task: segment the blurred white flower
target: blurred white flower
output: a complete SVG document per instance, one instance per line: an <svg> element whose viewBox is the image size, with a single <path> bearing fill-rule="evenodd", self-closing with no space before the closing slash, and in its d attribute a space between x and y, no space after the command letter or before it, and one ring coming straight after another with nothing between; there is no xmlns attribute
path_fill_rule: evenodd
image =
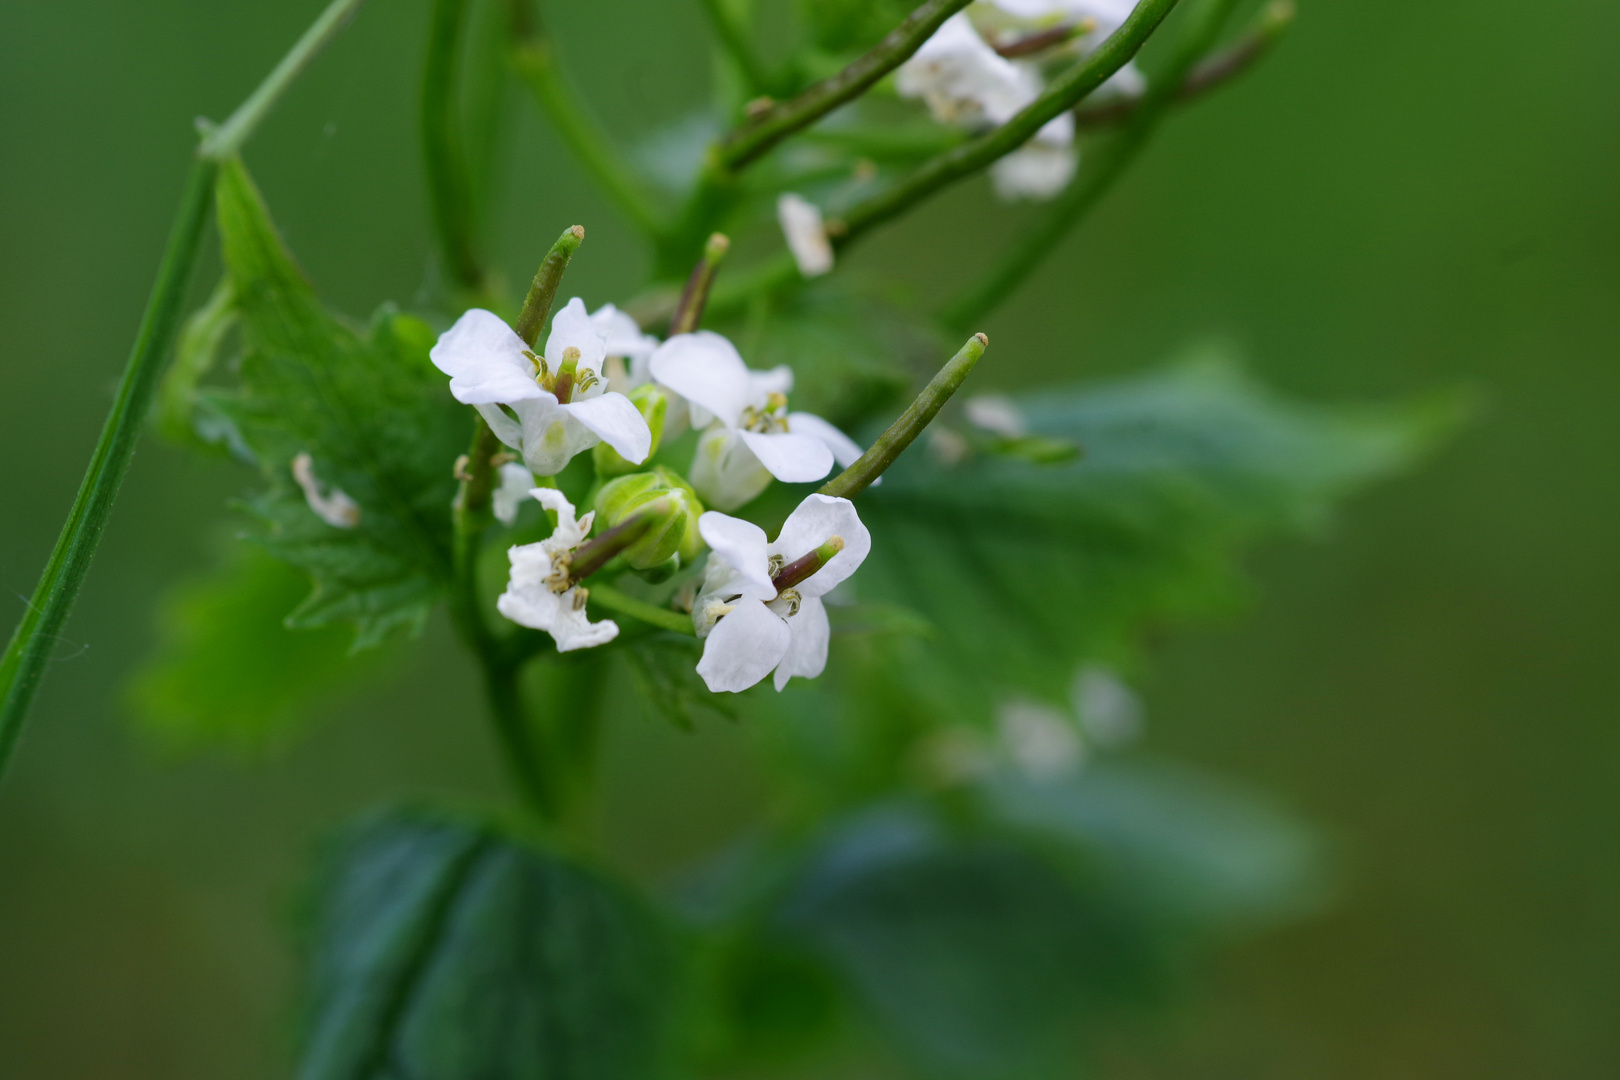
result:
<svg viewBox="0 0 1620 1080"><path fill-rule="evenodd" d="M1072 143L1072 115L1064 113L1053 122L1066 121L1069 135L1060 142L1051 142L1039 135L1015 151L996 161L989 170L995 193L1005 201L1044 201L1053 198L1067 187L1078 170L1079 153Z"/></svg>
<svg viewBox="0 0 1620 1080"><path fill-rule="evenodd" d="M1072 700L1086 734L1100 747L1113 748L1130 744L1141 736L1144 726L1142 705L1136 693L1109 667L1094 663L1083 666L1076 675L1072 691Z"/></svg>
<svg viewBox="0 0 1620 1080"><path fill-rule="evenodd" d="M642 463L651 451L651 434L641 414L623 394L607 390L601 376L608 345L579 298L575 298L554 318L544 357L536 354L497 315L477 308L467 312L439 340L430 353L433 363L451 377L451 392L459 401L475 406L500 441L519 451L534 474L554 476L578 453L604 441L628 461Z"/></svg>
<svg viewBox="0 0 1620 1080"><path fill-rule="evenodd" d="M335 528L350 529L357 527L361 520L362 512L360 506L345 492L335 487L325 492L314 472L313 459L308 452L300 452L291 463L292 475L302 490L310 509L325 523Z"/></svg>
<svg viewBox="0 0 1620 1080"><path fill-rule="evenodd" d="M1014 765L1034 780L1048 780L1074 773L1083 764L1085 747L1071 719L1052 706L1025 700L1013 700L1002 705L997 714L997 725L1000 742Z"/></svg>
<svg viewBox="0 0 1620 1080"><path fill-rule="evenodd" d="M792 192L780 195L777 207L778 220L788 246L803 277L810 278L824 275L833 269L834 254L826 232L820 208Z"/></svg>
<svg viewBox="0 0 1620 1080"><path fill-rule="evenodd" d="M492 493L492 508L495 518L504 525L509 526L514 524L524 500L530 497L530 493L535 487L535 478L524 465L514 462L508 462L501 465L498 472L499 484Z"/></svg>
<svg viewBox="0 0 1620 1080"><path fill-rule="evenodd" d="M964 406L965 414L971 423L988 432L1008 438L1020 438L1028 434L1022 412L1010 398L1002 395L986 394L968 399Z"/></svg>
<svg viewBox="0 0 1620 1080"><path fill-rule="evenodd" d="M576 521L573 504L559 491L549 488L532 489L532 496L557 515L557 526L545 541L509 548L510 576L507 588L497 600L497 610L506 618L522 626L545 631L554 638L559 653L596 646L615 639L620 629L611 619L590 623L586 611L587 589L571 583L569 567L573 552L583 543L593 524L594 512Z"/></svg>
<svg viewBox="0 0 1620 1080"><path fill-rule="evenodd" d="M713 692L741 692L775 671L774 687L780 692L792 676L818 677L825 667L831 630L822 597L857 571L870 550L870 535L849 500L814 494L805 499L784 524L775 542L768 542L765 532L754 524L711 511L699 518L700 533L711 549L704 584L693 605L694 628L706 646L696 670ZM814 567L808 575L779 589L776 581L796 567Z"/></svg>

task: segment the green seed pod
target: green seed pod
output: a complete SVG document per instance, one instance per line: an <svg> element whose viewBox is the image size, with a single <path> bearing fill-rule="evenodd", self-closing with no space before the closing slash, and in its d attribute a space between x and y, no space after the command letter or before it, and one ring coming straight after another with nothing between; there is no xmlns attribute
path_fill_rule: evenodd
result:
<svg viewBox="0 0 1620 1080"><path fill-rule="evenodd" d="M668 405L668 394L655 384L645 383L636 387L626 395L642 415L651 433L650 457L658 450L663 432ZM644 468L644 464L630 463L606 443L598 443L592 450L593 461L599 477L620 476Z"/></svg>
<svg viewBox="0 0 1620 1080"><path fill-rule="evenodd" d="M648 520L649 524L621 553L629 565L635 570L650 570L661 566L687 548L702 508L695 495L677 474L661 467L651 471L623 476L604 485L595 500L600 530L606 531L636 520Z"/></svg>

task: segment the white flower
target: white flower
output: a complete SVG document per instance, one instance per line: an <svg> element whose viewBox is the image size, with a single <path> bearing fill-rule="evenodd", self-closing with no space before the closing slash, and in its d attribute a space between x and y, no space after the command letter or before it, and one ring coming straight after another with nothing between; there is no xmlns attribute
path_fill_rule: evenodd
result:
<svg viewBox="0 0 1620 1080"><path fill-rule="evenodd" d="M1030 70L1003 58L980 36L964 12L952 16L899 69L896 88L903 97L922 98L938 121L960 127L1000 126L1039 96L1040 79Z"/></svg>
<svg viewBox="0 0 1620 1080"><path fill-rule="evenodd" d="M1090 663L1083 666L1076 675L1072 691L1074 706L1088 735L1098 746L1110 748L1126 745L1141 737L1144 725L1142 704L1135 692L1114 670L1101 664Z"/></svg>
<svg viewBox="0 0 1620 1080"><path fill-rule="evenodd" d="M654 380L688 400L693 427L711 426L702 435L688 478L707 504L722 510L735 509L759 495L774 477L790 484L824 479L836 461L849 465L861 455L861 448L829 423L809 413L788 413L786 396L794 384L791 370L782 366L763 373L749 370L731 342L710 330L674 336L658 348L649 364Z"/></svg>
<svg viewBox="0 0 1620 1080"><path fill-rule="evenodd" d="M976 426L988 432L1010 439L1023 438L1027 432L1024 416L1014 401L1004 395L985 394L970 398L965 404L964 411L968 420Z"/></svg>
<svg viewBox="0 0 1620 1080"><path fill-rule="evenodd" d="M357 527L360 522L362 514L361 508L346 492L334 487L328 492L324 491L314 472L313 461L309 452L300 452L291 463L292 475L303 491L309 508L327 524L335 528L350 529Z"/></svg>
<svg viewBox="0 0 1620 1080"><path fill-rule="evenodd" d="M1068 186L1078 170L1078 153L1070 141L1051 142L1038 135L1021 148L995 161L990 170L994 191L1004 201L1013 202L1023 200L1043 201L1053 198ZM1056 121L1067 121L1072 136L1072 115L1064 112Z"/></svg>
<svg viewBox="0 0 1620 1080"><path fill-rule="evenodd" d="M524 465L514 462L508 462L501 465L498 474L500 482L492 494L492 508L494 515L503 525L512 526L516 521L521 505L535 487L535 478Z"/></svg>
<svg viewBox="0 0 1620 1080"><path fill-rule="evenodd" d="M777 207L778 220L789 248L803 277L810 278L824 275L832 270L834 263L834 254L826 232L820 208L792 192L780 195Z"/></svg>
<svg viewBox="0 0 1620 1080"><path fill-rule="evenodd" d="M1084 761L1085 747L1072 721L1060 711L1047 705L1027 700L1013 700L1003 704L997 711L997 726L1000 743L1015 766L1034 780L1050 780L1076 771Z"/></svg>
<svg viewBox="0 0 1620 1080"><path fill-rule="evenodd" d="M1056 21L1077 23L1088 19L1095 24L1095 29L1083 36L1076 45L1083 54L1092 52L1127 20L1141 0L991 0L992 4L1012 16L1043 25ZM1114 73L1095 93L1098 98L1125 96L1139 96L1146 89L1146 79L1132 60Z"/></svg>
<svg viewBox="0 0 1620 1080"><path fill-rule="evenodd" d="M633 318L609 302L589 315L592 325L603 339L606 358L620 358L629 361L626 384L620 385L616 379L610 380L606 389L623 393L649 380L647 362L660 343L655 336L644 333Z"/></svg>
<svg viewBox="0 0 1620 1080"><path fill-rule="evenodd" d="M630 462L644 462L651 449L651 434L641 414L623 394L606 390L600 374L608 345L577 297L555 316L544 357L536 355L501 318L485 310L469 310L441 337L430 353L433 363L451 377L451 393L462 403L474 405L503 443L520 451L530 469L538 475L556 475L576 454L604 441Z"/></svg>
<svg viewBox="0 0 1620 1080"><path fill-rule="evenodd" d="M694 627L706 646L696 670L713 692L739 692L753 686L773 671L779 692L793 676L818 677L825 667L831 630L822 597L856 571L870 551L870 536L849 500L812 493L788 518L774 544L757 525L712 511L699 518L699 530L711 550L704 585L693 606ZM779 591L772 577L838 538L843 545L811 575Z"/></svg>
<svg viewBox="0 0 1620 1080"><path fill-rule="evenodd" d="M530 493L545 507L557 514L557 525L550 537L541 542L509 548L510 578L506 591L498 598L497 609L504 617L523 626L548 632L555 640L559 653L606 644L617 636L620 628L611 620L590 623L586 611L587 590L569 582L569 563L575 549L583 543L594 521L594 511L576 521L573 505L559 490L539 487Z"/></svg>

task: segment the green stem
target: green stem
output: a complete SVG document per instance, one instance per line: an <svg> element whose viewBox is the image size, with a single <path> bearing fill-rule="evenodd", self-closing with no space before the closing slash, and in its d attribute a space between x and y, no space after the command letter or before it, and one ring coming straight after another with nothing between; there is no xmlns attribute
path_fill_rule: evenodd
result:
<svg viewBox="0 0 1620 1080"><path fill-rule="evenodd" d="M621 615L632 617L656 627L689 636L696 636L690 616L654 605L631 597L607 585L594 584L589 587L588 602Z"/></svg>
<svg viewBox="0 0 1620 1080"><path fill-rule="evenodd" d="M574 157L635 227L650 238L660 235L663 230L662 218L650 197L635 179L635 172L588 114L559 69L554 48L529 7L518 0L519 10L514 13L513 65Z"/></svg>
<svg viewBox="0 0 1620 1080"><path fill-rule="evenodd" d="M959 331L978 323L1017 289L1051 253L1073 227L1089 213L1142 151L1155 129L1176 100L1200 57L1205 55L1235 5L1233 0L1210 0L1197 8L1164 71L1156 76L1149 91L1134 105L1126 125L1106 151L1101 161L1052 204L1040 222L1027 229L978 284L949 304L940 315L945 326ZM1272 4L1262 16L1262 30L1282 5Z"/></svg>
<svg viewBox="0 0 1620 1080"><path fill-rule="evenodd" d="M210 211L217 162L201 155L192 166L158 274L114 402L69 515L27 609L0 660L0 776L4 772L52 650L85 577L131 459L156 386L175 337L184 297Z"/></svg>
<svg viewBox="0 0 1620 1080"><path fill-rule="evenodd" d="M735 64L754 94L765 94L772 91L775 81L750 41L747 29L739 24L727 8L725 0L699 0L723 49Z"/></svg>
<svg viewBox="0 0 1620 1080"><path fill-rule="evenodd" d="M884 472L932 421L943 406L961 386L988 346L988 338L980 332L974 335L941 369L907 409L854 464L819 489L820 494L851 499L869 486Z"/></svg>
<svg viewBox="0 0 1620 1080"><path fill-rule="evenodd" d="M1142 0L1122 26L1092 53L1052 81L1039 98L999 128L933 158L900 183L853 206L839 222L828 223L836 247L842 247L862 233L905 212L949 184L977 172L1022 146L1053 118L1076 105L1132 59L1179 0Z"/></svg>
<svg viewBox="0 0 1620 1080"><path fill-rule="evenodd" d="M720 264L730 247L729 237L716 232L709 238L699 262L695 265L670 319L670 335L690 333L698 329L708 304L711 289Z"/></svg>
<svg viewBox="0 0 1620 1080"><path fill-rule="evenodd" d="M223 124L206 132L199 152L200 156L216 162L237 154L280 98L321 50L342 28L364 0L333 0L265 79Z"/></svg>
<svg viewBox="0 0 1620 1080"><path fill-rule="evenodd" d="M430 207L446 270L457 286L472 292L483 292L486 277L474 247L471 187L456 118L457 73L467 6L466 0L433 0L419 107L419 119Z"/></svg>
<svg viewBox="0 0 1620 1080"><path fill-rule="evenodd" d="M560 283L570 261L581 245L586 234L583 226L575 225L564 231L543 259L531 284L514 328L520 337L531 347L535 346L551 312Z"/></svg>
<svg viewBox="0 0 1620 1080"><path fill-rule="evenodd" d="M967 6L968 0L927 0L881 41L878 45L836 74L813 85L794 99L771 107L731 137L720 148L719 163L727 172L736 172L761 157L785 139L863 93L914 54L950 16Z"/></svg>

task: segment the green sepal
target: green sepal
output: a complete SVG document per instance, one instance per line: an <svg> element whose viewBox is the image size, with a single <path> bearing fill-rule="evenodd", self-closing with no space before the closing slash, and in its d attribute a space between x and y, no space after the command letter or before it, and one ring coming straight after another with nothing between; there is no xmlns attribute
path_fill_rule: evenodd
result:
<svg viewBox="0 0 1620 1080"><path fill-rule="evenodd" d="M654 526L621 553L629 567L640 571L660 569L673 558L680 558L680 564L689 563L701 548L701 536L697 534L697 520L704 508L695 493L682 477L667 468L657 467L651 471L620 477L603 486L596 498L597 530L603 532L622 524L639 514L652 513L658 517Z"/></svg>

